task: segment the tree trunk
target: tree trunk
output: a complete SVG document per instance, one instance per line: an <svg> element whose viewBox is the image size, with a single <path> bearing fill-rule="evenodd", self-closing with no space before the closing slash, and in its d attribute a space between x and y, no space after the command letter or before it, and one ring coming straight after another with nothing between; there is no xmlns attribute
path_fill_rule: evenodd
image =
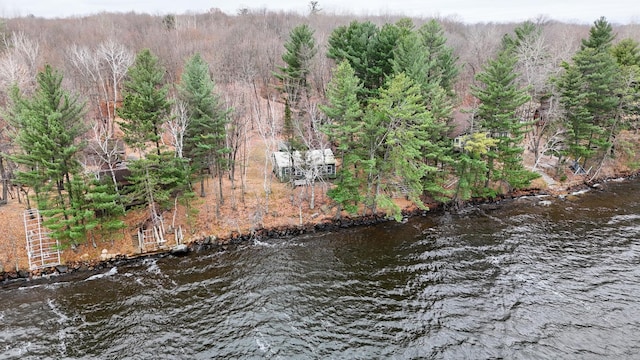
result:
<svg viewBox="0 0 640 360"><path fill-rule="evenodd" d="M200 197L205 197L206 195L204 183L204 176L202 176L200 180Z"/></svg>
<svg viewBox="0 0 640 360"><path fill-rule="evenodd" d="M310 204L309 207L311 210L315 209L315 181L316 180L312 179L310 184L311 190Z"/></svg>
<svg viewBox="0 0 640 360"><path fill-rule="evenodd" d="M485 184L485 188L488 188L490 184L493 170L494 163L493 158L492 156L489 156L487 166L487 170Z"/></svg>
<svg viewBox="0 0 640 360"><path fill-rule="evenodd" d="M216 219L219 220L220 218L221 200L220 195L221 197L221 190L217 195L215 211L216 211Z"/></svg>
<svg viewBox="0 0 640 360"><path fill-rule="evenodd" d="M4 163L1 155L0 158L0 180L2 180L2 198L0 198L0 203L7 203L7 189L9 185L9 180L6 175L4 168Z"/></svg>
<svg viewBox="0 0 640 360"><path fill-rule="evenodd" d="M223 183L223 178L222 169L220 165L220 164L219 160L216 164L219 188L219 201L220 205L223 205L224 203L223 190L223 186L222 181Z"/></svg>
<svg viewBox="0 0 640 360"><path fill-rule="evenodd" d="M243 138L242 162L241 175L241 201L244 205L245 203L246 181L247 166L246 164L248 159L247 158L247 133L245 130ZM253 125L253 120L252 123Z"/></svg>
<svg viewBox="0 0 640 360"><path fill-rule="evenodd" d="M8 180L6 179L2 179L2 202L6 204L8 201L7 197L8 195Z"/></svg>
<svg viewBox="0 0 640 360"><path fill-rule="evenodd" d="M376 216L377 210L377 200L380 193L381 188L381 184L380 177L378 174L375 179L375 192L372 207L372 215Z"/></svg>

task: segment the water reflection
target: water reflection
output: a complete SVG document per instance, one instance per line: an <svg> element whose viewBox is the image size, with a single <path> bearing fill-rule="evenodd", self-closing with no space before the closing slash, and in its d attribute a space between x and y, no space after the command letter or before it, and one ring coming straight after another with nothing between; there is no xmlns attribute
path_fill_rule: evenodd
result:
<svg viewBox="0 0 640 360"><path fill-rule="evenodd" d="M195 254L182 258L151 259L114 268L105 274L82 281L0 290L3 304L12 304L0 311L0 358L14 359L227 358L345 358L354 359L481 358L540 359L631 358L640 351L640 318L636 300L640 295L640 244L639 187L638 183L608 184L606 190L563 200L530 198L504 202L498 206L476 207L460 213L414 218L404 224L389 223L378 226L246 244L225 251Z"/></svg>

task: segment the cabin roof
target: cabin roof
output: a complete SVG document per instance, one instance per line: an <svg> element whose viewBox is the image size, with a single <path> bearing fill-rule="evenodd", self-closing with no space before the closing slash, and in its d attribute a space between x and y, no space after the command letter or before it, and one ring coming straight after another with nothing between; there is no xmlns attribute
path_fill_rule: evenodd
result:
<svg viewBox="0 0 640 360"><path fill-rule="evenodd" d="M304 164L315 165L327 165L336 163L335 158L331 149L327 149L321 150L317 149L315 150L309 150L305 152L305 161L302 161L302 152L298 151L291 152L279 151L273 153L273 157L275 164L278 168L287 167L291 166L292 160L293 157L293 166L300 166Z"/></svg>

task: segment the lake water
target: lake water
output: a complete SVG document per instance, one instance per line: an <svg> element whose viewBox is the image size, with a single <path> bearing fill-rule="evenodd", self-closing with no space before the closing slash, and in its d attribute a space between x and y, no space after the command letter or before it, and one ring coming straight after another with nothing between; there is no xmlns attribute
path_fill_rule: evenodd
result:
<svg viewBox="0 0 640 360"><path fill-rule="evenodd" d="M606 183L601 190L563 199L530 197L467 209L457 214L432 214L402 223L389 223L284 239L273 239L246 243L220 251L193 253L187 256L147 259L117 266L85 279L5 287L0 290L0 359L460 359L640 359L640 181Z"/></svg>

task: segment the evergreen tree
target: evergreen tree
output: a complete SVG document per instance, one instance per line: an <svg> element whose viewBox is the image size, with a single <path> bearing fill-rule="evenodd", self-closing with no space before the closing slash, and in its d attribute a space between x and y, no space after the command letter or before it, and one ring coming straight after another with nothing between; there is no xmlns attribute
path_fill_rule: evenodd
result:
<svg viewBox="0 0 640 360"><path fill-rule="evenodd" d="M520 47L527 42L533 37L538 37L541 33L541 29L537 25L530 21L526 21L514 29L514 36L507 34L502 38L502 51L512 51L514 52Z"/></svg>
<svg viewBox="0 0 640 360"><path fill-rule="evenodd" d="M358 94L361 102L366 103L368 99L376 96L379 88L385 83L386 78L393 73L393 50L405 31L394 25L387 24L381 29L371 22L360 22L354 21L348 26L342 26L334 29L328 41L329 45L327 56L337 61L347 60L364 86Z"/></svg>
<svg viewBox="0 0 640 360"><path fill-rule="evenodd" d="M10 120L17 130L16 142L22 151L11 158L16 163L22 165L24 170L16 173L16 182L27 185L34 190L38 207L46 218L45 225L53 231L53 236L66 244L75 245L79 240L78 229L86 225L87 219L84 215L74 216L80 211L78 207L81 202L80 193L75 191L77 179L74 178L80 173L80 167L76 155L84 145L80 138L86 129L82 120L84 113L84 103L80 102L77 96L71 95L62 88L62 74L48 65L37 76L38 87L31 98L24 98L16 87L12 90L13 107L10 114Z"/></svg>
<svg viewBox="0 0 640 360"><path fill-rule="evenodd" d="M446 37L441 26L436 20L432 19L425 24L419 29L418 33L423 47L426 51L426 61L429 65L427 77L429 83L436 83L445 91L448 96L453 96L453 86L460 70L457 65L458 57L454 55L453 48L446 45Z"/></svg>
<svg viewBox="0 0 640 360"><path fill-rule="evenodd" d="M336 180L334 181L335 187L328 191L328 195L342 207L350 213L355 213L362 198L360 193L362 182L359 170L362 155L361 134L363 112L357 96L361 87L359 80L347 60L342 60L335 69L331 80L327 87L327 95L328 105L320 107L329 120L322 130L327 135L329 140L338 149L341 167L338 171Z"/></svg>
<svg viewBox="0 0 640 360"><path fill-rule="evenodd" d="M119 195L113 192L112 188L106 184L101 184L96 181L92 181L80 174L76 174L71 180L68 191L73 193L72 202L62 215L54 209L41 211L45 218L44 224L52 231L51 236L74 247L85 242L87 238L91 238L93 246L97 247L94 235L99 234L103 240L114 236L116 231L127 227L121 218L124 214L124 209L119 201Z"/></svg>
<svg viewBox="0 0 640 360"><path fill-rule="evenodd" d="M126 224L122 221L122 217L126 214L120 198L120 194L116 193L110 184L92 181L84 197L88 208L92 210L99 221L96 231L102 238L111 237L119 230L126 228Z"/></svg>
<svg viewBox="0 0 640 360"><path fill-rule="evenodd" d="M13 105L9 120L17 129L16 143L23 152L12 157L13 161L24 166L26 170L17 173L17 182L33 187L37 198L41 189L47 192L53 184L57 195L57 206L65 206L70 202L71 192L65 195L70 199L64 200L63 191L70 181L72 173L78 170L79 165L75 156L85 144L80 140L86 129L82 120L84 113L84 105L77 96L71 95L62 88L63 75L48 65L37 76L38 87L31 98L26 98L21 95L19 89L15 88L11 92Z"/></svg>
<svg viewBox="0 0 640 360"><path fill-rule="evenodd" d="M187 109L190 119L189 124L185 132L184 149L185 156L189 158L195 172L202 175L206 169L214 168L219 181L219 201L223 202L222 183L222 175L227 165L225 156L229 151L226 145L226 125L228 121L228 111L223 109L219 96L215 94L215 84L210 75L209 67L199 54L195 54L186 62L185 67L178 90L180 97L187 103ZM204 178L201 176L201 196L205 196L204 189Z"/></svg>
<svg viewBox="0 0 640 360"><path fill-rule="evenodd" d="M48 66L37 76L38 87L31 98L24 98L16 87L12 90L13 107L10 113L10 120L18 130L16 141L23 151L12 158L15 162L24 166L25 170L17 173L17 181L32 187L36 195L37 204L44 218L44 225L51 230L51 236L61 241L63 246L75 246L83 242L97 228L113 229L122 227L121 221L111 219L107 221L96 215L96 209L106 213L118 215L122 214L122 207L115 202L115 194L109 199L102 198L98 201L96 190L82 174L77 155L84 145L81 138L86 129L83 121L84 103L80 102L77 96L71 95L62 88L62 74Z"/></svg>
<svg viewBox="0 0 640 360"><path fill-rule="evenodd" d="M602 149L608 149L611 145L611 136L618 132L617 126L618 116L617 112L619 103L619 95L621 91L619 79L619 69L612 55L607 51L597 51L590 48L586 48L575 55L573 61L585 80L585 85L582 90L585 93L587 101L585 105L592 118L594 124L602 130L593 133L590 143Z"/></svg>
<svg viewBox="0 0 640 360"><path fill-rule="evenodd" d="M615 36L611 26L604 18L600 18L590 30L590 37L582 41L582 48L574 55L572 63L563 65L565 70L558 83L561 95L560 102L563 107L569 133L569 145L567 149L569 154L577 159L582 157L582 167L587 169L589 161L599 150L601 154L600 165L613 145L613 140L621 126L620 100L626 90L621 84L620 69L611 51L611 45Z"/></svg>
<svg viewBox="0 0 640 360"><path fill-rule="evenodd" d="M611 52L619 66L640 66L640 45L635 39L627 38L622 40L611 48Z"/></svg>
<svg viewBox="0 0 640 360"><path fill-rule="evenodd" d="M589 139L593 138L594 134L598 134L600 129L593 124L593 117L589 112L586 106L588 102L587 95L584 90L587 86L582 74L576 66L564 62L563 66L565 70L561 77L558 80L558 86L560 93L560 102L563 106L565 122L565 127L567 131L566 138L567 142L564 154L575 159L589 159L595 151L588 145Z"/></svg>
<svg viewBox="0 0 640 360"><path fill-rule="evenodd" d="M389 181L396 181L407 192L407 196L418 206L426 208L419 197L423 194L424 186L423 180L428 174L436 170L425 163L423 150L431 148L429 133L432 129L433 121L431 115L424 106L419 87L409 78L404 73L390 78L386 86L380 90L380 98L373 99L364 123L368 157L364 162L368 175L368 199L373 212L378 208L382 208L397 219L401 216L399 208L391 200L384 190L390 185Z"/></svg>
<svg viewBox="0 0 640 360"><path fill-rule="evenodd" d="M339 62L343 60L347 60L358 78L363 83L363 87L358 94L360 100L366 99L370 95L371 91L378 88L379 84L372 84L369 80L369 64L371 63L370 54L370 44L374 42L377 36L379 30L373 23L369 22L362 23L354 21L347 26L342 26L335 28L332 32L328 41L329 45L327 52L327 56Z"/></svg>
<svg viewBox="0 0 640 360"><path fill-rule="evenodd" d="M127 203L138 206L141 205L149 209L151 221L154 221L159 218L163 208L169 206L171 191L162 185L163 180L161 176L162 171L161 168L165 165L158 156L154 154L150 154L147 158L143 158L129 163L128 168L131 175L126 179L131 183L126 188ZM168 160L169 156L163 156L163 158Z"/></svg>
<svg viewBox="0 0 640 360"><path fill-rule="evenodd" d="M611 52L620 68L621 89L620 100L620 108L622 113L629 115L626 119L640 119L640 46L638 42L628 38L621 41L611 48ZM632 125L637 127L637 123Z"/></svg>
<svg viewBox="0 0 640 360"><path fill-rule="evenodd" d="M175 198L185 194L189 197L189 181L187 159L175 157L173 152L165 151L159 156L151 154L144 158L130 163L129 168L131 175L126 179L131 183L127 188L127 199L129 204L142 205L148 207L150 212L151 219L156 220L164 210L172 209Z"/></svg>
<svg viewBox="0 0 640 360"><path fill-rule="evenodd" d="M296 149L295 138L295 126L293 121L291 108L288 100L285 100L284 116L283 127L283 134L285 138L288 143L288 148L291 150Z"/></svg>
<svg viewBox="0 0 640 360"><path fill-rule="evenodd" d="M453 197L454 201L465 201L475 196L481 197L489 195L486 188L487 174L488 170L486 157L490 150L497 145L498 140L491 137L486 133L482 132L477 132L472 134L464 136L462 140L463 146L462 150L456 159L454 166L458 180L455 192Z"/></svg>
<svg viewBox="0 0 640 360"><path fill-rule="evenodd" d="M394 74L404 73L408 76L426 92L426 86L429 82L428 75L429 71L429 67L434 65L427 60L429 54L421 43L417 32L410 32L399 39L397 46L394 50L394 57L392 61L393 70Z"/></svg>
<svg viewBox="0 0 640 360"><path fill-rule="evenodd" d="M66 185L66 190L69 196L71 202L62 207L58 207L42 206L41 213L44 218L43 225L51 230L50 236L62 242L63 246L68 245L74 247L85 241L88 233L98 225L98 220L95 216L94 210L89 207L85 197L88 187L83 178L79 174L75 174Z"/></svg>
<svg viewBox="0 0 640 360"><path fill-rule="evenodd" d="M286 66L278 68L279 72L275 75L282 83L282 89L286 95L290 106L296 107L302 93L307 93L309 88L308 79L311 69L311 62L317 51L317 49L314 38L314 32L307 24L302 24L291 30L289 41L284 44L286 52L281 56Z"/></svg>
<svg viewBox="0 0 640 360"><path fill-rule="evenodd" d="M425 106L430 112L434 121L429 134L431 147L423 150L427 163L435 167L443 167L452 163L453 159L452 155L453 150L451 141L448 136L449 128L448 124L451 120L453 108L452 104L453 92L452 85L458 70L455 64L456 59L451 49L446 46L446 39L440 26L436 21L430 21L417 31L406 33L399 41L394 53L393 65L395 74L405 73L409 77L420 87ZM447 192L444 188L447 173L439 172L443 176L430 176L425 179L425 190L436 199L445 201ZM412 28L405 25L404 28Z"/></svg>
<svg viewBox="0 0 640 360"><path fill-rule="evenodd" d="M118 109L118 114L123 120L120 125L124 133L124 141L133 148L139 151L146 149L146 142L155 143L157 156L161 154L161 145L162 125L168 118L171 103L167 100L168 87L164 82L165 71L159 63L158 58L148 49L143 49L136 57L134 64L127 72L127 79L124 83L122 93L123 98L122 107Z"/></svg>
<svg viewBox="0 0 640 360"><path fill-rule="evenodd" d="M522 145L525 129L529 124L518 117L518 109L530 99L526 90L518 87L515 80L517 75L514 71L515 60L508 51L501 51L495 59L490 61L476 77L482 86L473 88L473 93L480 101L478 116L481 128L499 141L496 148L489 152L488 174L487 179L493 179L506 182L511 188L521 188L529 185L530 181L537 176L525 169L522 160L524 149ZM500 163L501 167L496 168L495 159Z"/></svg>
<svg viewBox="0 0 640 360"><path fill-rule="evenodd" d="M394 55L394 50L397 46L400 40L407 34L405 28L401 28L395 24L391 24L387 23L381 27L374 42L371 44L370 59L372 60L369 66L369 73L372 89L378 89L387 83L386 82L394 73L393 69Z"/></svg>
<svg viewBox="0 0 640 360"><path fill-rule="evenodd" d="M357 137L360 131L361 124L361 120L363 113L360 103L356 95L361 86L360 82L348 61L344 60L335 68L332 79L327 86L327 91L326 96L328 101L328 105L319 106L329 120L323 129L328 136L330 141L341 151L341 158L358 143Z"/></svg>
<svg viewBox="0 0 640 360"><path fill-rule="evenodd" d="M595 21L593 26L590 29L590 33L589 38L582 40L582 45L581 50L589 48L594 50L598 52L607 51L611 46L616 36L613 32L611 24L607 21L605 17L601 17Z"/></svg>

